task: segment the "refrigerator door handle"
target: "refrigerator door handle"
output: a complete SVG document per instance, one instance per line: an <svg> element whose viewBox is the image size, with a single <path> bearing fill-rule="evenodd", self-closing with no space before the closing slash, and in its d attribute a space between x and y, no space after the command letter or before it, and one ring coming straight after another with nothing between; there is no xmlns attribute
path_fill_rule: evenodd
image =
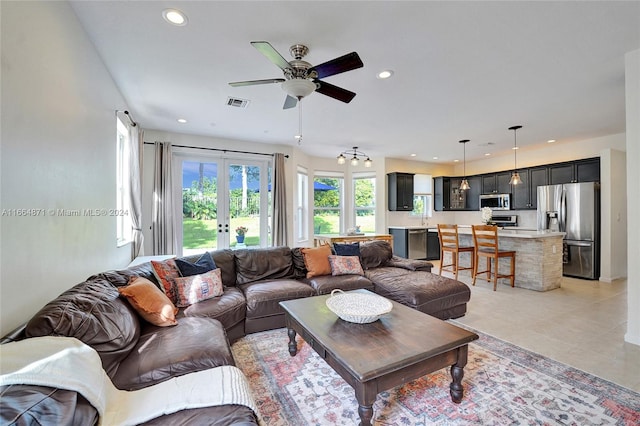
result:
<svg viewBox="0 0 640 426"><path fill-rule="evenodd" d="M594 244L591 242L579 242L573 241L571 242L566 242L567 246L590 247Z"/></svg>
<svg viewBox="0 0 640 426"><path fill-rule="evenodd" d="M560 214L560 231L562 232L566 232L566 197L564 188L563 188L561 193Z"/></svg>

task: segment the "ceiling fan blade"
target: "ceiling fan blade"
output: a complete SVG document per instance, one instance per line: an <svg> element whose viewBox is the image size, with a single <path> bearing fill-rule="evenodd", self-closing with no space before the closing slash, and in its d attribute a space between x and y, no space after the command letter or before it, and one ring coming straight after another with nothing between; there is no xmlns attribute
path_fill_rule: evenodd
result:
<svg viewBox="0 0 640 426"><path fill-rule="evenodd" d="M283 70L290 68L288 61L284 58L282 56L269 42L263 41L254 41L250 43L259 51L273 63L277 66Z"/></svg>
<svg viewBox="0 0 640 426"><path fill-rule="evenodd" d="M253 85L267 84L274 83L281 83L285 81L285 79L277 78L276 79L272 79L256 80L250 81L230 82L229 84L230 86L237 87Z"/></svg>
<svg viewBox="0 0 640 426"><path fill-rule="evenodd" d="M334 75L355 69L363 67L363 63L356 52L352 52L311 68L308 72L316 71L318 79Z"/></svg>
<svg viewBox="0 0 640 426"><path fill-rule="evenodd" d="M323 94L346 103L349 103L356 95L356 93L347 90L331 84L318 80L314 80L317 86L316 92Z"/></svg>
<svg viewBox="0 0 640 426"><path fill-rule="evenodd" d="M297 100L296 98L289 95L287 95L283 108L283 109L287 109L294 108L297 104Z"/></svg>

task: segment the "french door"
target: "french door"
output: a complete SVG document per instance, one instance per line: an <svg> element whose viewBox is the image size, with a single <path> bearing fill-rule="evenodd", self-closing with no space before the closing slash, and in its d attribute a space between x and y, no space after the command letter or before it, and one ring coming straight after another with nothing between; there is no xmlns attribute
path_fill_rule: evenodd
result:
<svg viewBox="0 0 640 426"><path fill-rule="evenodd" d="M176 153L174 157L174 174L175 228L179 255L186 255L224 248L246 248L268 246L271 240L269 225L270 212L270 161L261 159L234 158Z"/></svg>

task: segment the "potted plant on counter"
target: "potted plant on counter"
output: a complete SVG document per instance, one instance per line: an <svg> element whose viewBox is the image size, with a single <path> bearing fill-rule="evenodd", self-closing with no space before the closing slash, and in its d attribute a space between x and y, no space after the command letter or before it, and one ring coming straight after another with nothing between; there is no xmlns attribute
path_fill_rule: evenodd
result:
<svg viewBox="0 0 640 426"><path fill-rule="evenodd" d="M236 228L236 237L237 243L241 244L244 243L245 235L248 230L248 228L244 226L240 226Z"/></svg>
<svg viewBox="0 0 640 426"><path fill-rule="evenodd" d="M491 224L492 216L492 212L491 208L487 207L483 207L481 212L482 216L482 222L486 225L487 225Z"/></svg>

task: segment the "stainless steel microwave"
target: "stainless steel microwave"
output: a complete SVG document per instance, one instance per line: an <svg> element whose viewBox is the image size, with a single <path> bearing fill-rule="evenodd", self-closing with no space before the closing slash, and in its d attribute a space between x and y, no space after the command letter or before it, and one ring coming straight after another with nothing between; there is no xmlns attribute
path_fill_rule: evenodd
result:
<svg viewBox="0 0 640 426"><path fill-rule="evenodd" d="M487 207L491 208L493 210L510 210L510 194L484 194L480 196L480 209Z"/></svg>

